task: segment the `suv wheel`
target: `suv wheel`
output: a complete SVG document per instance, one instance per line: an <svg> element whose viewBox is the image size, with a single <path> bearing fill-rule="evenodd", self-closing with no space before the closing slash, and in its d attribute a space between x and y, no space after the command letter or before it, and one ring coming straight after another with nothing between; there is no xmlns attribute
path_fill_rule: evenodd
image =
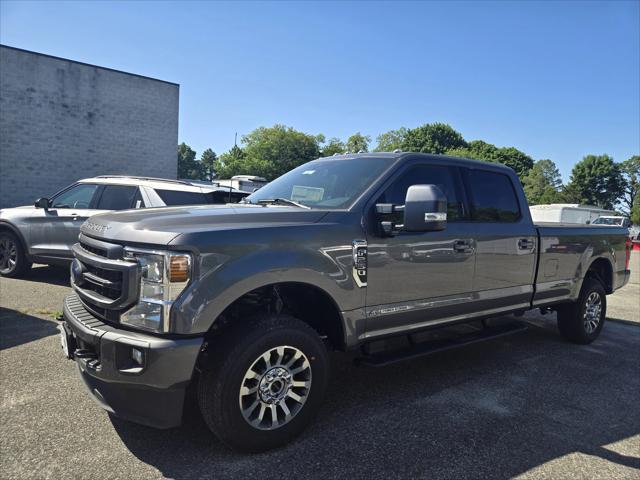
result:
<svg viewBox="0 0 640 480"><path fill-rule="evenodd" d="M198 387L198 401L204 419L216 436L226 444L238 450L257 452L275 448L285 444L302 432L318 409L324 396L328 379L329 365L326 348L317 333L307 324L288 315L277 315L252 319L249 327L227 332L213 348L220 348L214 355L213 367L200 375Z"/></svg>
<svg viewBox="0 0 640 480"><path fill-rule="evenodd" d="M564 338L574 343L581 344L588 344L594 341L599 335L603 327L606 315L606 293L601 283L594 278L588 277L584 281L578 301L573 304L563 306L558 309L558 325L560 332Z"/></svg>
<svg viewBox="0 0 640 480"><path fill-rule="evenodd" d="M31 265L26 258L22 244L14 234L9 232L4 231L0 233L0 275L13 278L20 277L29 269Z"/></svg>

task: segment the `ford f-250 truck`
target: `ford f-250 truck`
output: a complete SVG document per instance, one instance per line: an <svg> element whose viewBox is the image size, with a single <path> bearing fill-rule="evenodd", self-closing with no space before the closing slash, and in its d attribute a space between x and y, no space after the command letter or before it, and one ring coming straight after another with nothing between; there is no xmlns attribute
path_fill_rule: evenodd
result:
<svg viewBox="0 0 640 480"><path fill-rule="evenodd" d="M329 377L328 350L355 351L361 364L377 366L521 330L521 323L486 321L490 317L521 313L530 309L556 310L560 334L573 343L587 344L599 336L605 320L606 296L627 283L629 250L626 228L533 224L518 176L508 167L463 159L411 153L378 153L326 157L300 166L255 192L239 204L133 210L97 215L83 224L71 270L73 293L65 300L61 339L67 357L75 360L90 394L107 410L122 418L162 428L180 425L187 387L194 386L202 416L212 431L226 444L245 451L259 451L282 445L301 432L321 403Z"/></svg>

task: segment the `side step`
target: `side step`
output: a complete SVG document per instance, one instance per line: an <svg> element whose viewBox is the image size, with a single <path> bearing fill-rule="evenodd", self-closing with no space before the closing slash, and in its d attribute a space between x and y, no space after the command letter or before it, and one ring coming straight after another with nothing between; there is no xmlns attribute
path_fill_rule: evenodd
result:
<svg viewBox="0 0 640 480"><path fill-rule="evenodd" d="M373 367L380 367L402 361L433 354L469 345L501 337L526 331L529 328L525 322L517 321L496 325L487 326L479 330L462 335L444 339L437 339L415 344L406 349L388 352L382 352L364 356L354 359L357 365Z"/></svg>

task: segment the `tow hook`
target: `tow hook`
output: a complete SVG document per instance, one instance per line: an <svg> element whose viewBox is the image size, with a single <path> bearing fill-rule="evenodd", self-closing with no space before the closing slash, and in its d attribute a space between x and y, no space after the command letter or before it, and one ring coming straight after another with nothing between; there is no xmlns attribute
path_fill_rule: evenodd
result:
<svg viewBox="0 0 640 480"><path fill-rule="evenodd" d="M76 349L73 354L75 358L86 359L96 359L98 355L94 352L90 350L84 349Z"/></svg>

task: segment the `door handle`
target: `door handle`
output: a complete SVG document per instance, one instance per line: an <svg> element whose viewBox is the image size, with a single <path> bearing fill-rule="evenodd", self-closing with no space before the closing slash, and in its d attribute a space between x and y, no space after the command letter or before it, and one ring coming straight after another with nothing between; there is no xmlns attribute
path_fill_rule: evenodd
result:
<svg viewBox="0 0 640 480"><path fill-rule="evenodd" d="M472 242L469 240L456 240L453 246L453 250L457 253L472 253L473 251Z"/></svg>
<svg viewBox="0 0 640 480"><path fill-rule="evenodd" d="M519 239L518 242L518 248L521 250L530 250L534 248L534 243L532 240L524 238L525 239Z"/></svg>

